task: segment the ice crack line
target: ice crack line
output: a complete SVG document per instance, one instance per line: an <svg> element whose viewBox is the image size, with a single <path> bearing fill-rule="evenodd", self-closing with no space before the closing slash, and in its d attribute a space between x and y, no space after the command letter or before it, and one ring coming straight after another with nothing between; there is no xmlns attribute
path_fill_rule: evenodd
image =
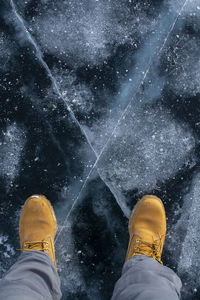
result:
<svg viewBox="0 0 200 300"><path fill-rule="evenodd" d="M69 106L68 106L59 89L56 81L51 72L51 71L48 66L44 60L42 56L42 53L35 41L26 27L23 19L19 14L16 9L14 2L11 0L11 5L16 16L26 34L28 39L34 47L36 51L36 55L39 60L40 61L47 72L52 82L54 89L57 94L63 101L67 106L67 108L71 114L71 115L73 119L80 129L84 136L85 136L88 143L95 155L96 159L95 163L94 164L88 174L75 200L72 200L73 204L67 216L67 219L73 209L82 192L96 165L105 148L106 147L103 147L99 157L92 145L85 131L79 122L76 118L73 112ZM119 204L120 206L125 215L128 215L125 211L126 209L123 203ZM59 142L57 140L56 143L60 151L63 153L62 148ZM63 227L61 229L62 231L65 225L63 223ZM49 124L50 128L51 130L51 126ZM115 133L113 132L112 136ZM106 144L109 142L108 140ZM55 138L52 139L55 140Z"/></svg>
<svg viewBox="0 0 200 300"><path fill-rule="evenodd" d="M185 0L185 1L182 6L180 10L177 15L177 16L174 21L169 31L164 40L164 42L162 46L159 51L159 55L161 53L168 39L176 24L184 9L189 0Z"/></svg>
<svg viewBox="0 0 200 300"><path fill-rule="evenodd" d="M34 47L36 51L36 55L39 60L47 72L47 73L50 78L53 85L54 90L57 94L63 101L67 108L70 113L73 120L78 126L85 137L88 143L97 158L97 154L88 137L85 131L75 116L74 112L72 110L68 104L66 102L62 94L59 89L58 85L49 67L45 61L44 61L42 53L35 41L26 27L23 19L19 14L16 9L16 7L13 1L14 0L10 0L11 2L10 1L13 10L19 22L21 23L22 27L26 34L28 39Z"/></svg>
<svg viewBox="0 0 200 300"><path fill-rule="evenodd" d="M97 164L108 145L111 139L115 133L121 121L122 120L129 109L132 103L132 102L141 86L142 86L152 65L155 54L150 60L148 67L145 72L143 77L136 90L134 97L132 98L131 99L122 113L115 126L111 134L102 148L94 164L84 182L82 186L69 211L57 235L56 240L57 241L59 237L63 230L66 226L65 226L71 213L75 206L78 200L90 177L90 176L95 168L96 168ZM182 13L182 12L186 5L188 1L189 0L185 0L178 13L164 39L164 41L156 55L160 55L161 52L166 44L167 41L177 22ZM126 210L124 206L124 203L119 203L118 201L118 203L122 210L125 215L127 216Z"/></svg>

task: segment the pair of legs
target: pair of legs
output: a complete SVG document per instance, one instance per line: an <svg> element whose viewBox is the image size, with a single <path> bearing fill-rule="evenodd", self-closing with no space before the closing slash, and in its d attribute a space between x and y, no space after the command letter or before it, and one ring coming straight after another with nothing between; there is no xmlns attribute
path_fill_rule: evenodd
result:
<svg viewBox="0 0 200 300"><path fill-rule="evenodd" d="M126 300L130 299L141 300L178 300L180 297L181 281L173 271L162 264L161 258L166 232L166 219L164 207L160 199L154 196L145 196L139 201L134 209L129 222L129 230L130 238L127 252L126 261L123 268L121 277L116 284L113 293L112 300ZM0 299L5 300L57 300L61 299L60 282L56 267L54 240L57 227L55 215L52 207L50 203L44 196L38 195L34 195L26 200L20 219L20 245L22 253L19 259L11 268L0 282Z"/></svg>

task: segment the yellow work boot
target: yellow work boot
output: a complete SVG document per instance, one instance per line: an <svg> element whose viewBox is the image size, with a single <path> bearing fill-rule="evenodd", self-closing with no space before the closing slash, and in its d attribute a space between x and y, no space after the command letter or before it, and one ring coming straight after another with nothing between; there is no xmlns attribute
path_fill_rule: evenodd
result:
<svg viewBox="0 0 200 300"><path fill-rule="evenodd" d="M22 252L30 250L35 250L42 251L49 254L56 268L54 240L57 229L57 224L55 214L53 208L50 203L45 196L41 195L33 195L27 199L25 203L21 214L19 227L20 243L20 247Z"/></svg>
<svg viewBox="0 0 200 300"><path fill-rule="evenodd" d="M164 206L162 202L158 197L151 195L146 195L138 202L133 210L132 214L129 221L129 232L130 238L126 257L126 261L132 257L136 255L146 255L155 259L162 264L161 257L163 249L166 233L166 217L165 210Z"/></svg>

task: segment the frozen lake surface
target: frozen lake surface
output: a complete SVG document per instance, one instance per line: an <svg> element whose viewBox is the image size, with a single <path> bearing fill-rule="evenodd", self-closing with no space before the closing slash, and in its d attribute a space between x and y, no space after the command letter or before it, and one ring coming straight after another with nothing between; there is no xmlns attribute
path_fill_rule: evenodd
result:
<svg viewBox="0 0 200 300"><path fill-rule="evenodd" d="M56 240L56 252L59 272L62 284L63 299L110 299L115 282L119 278L124 260L128 241L128 218L134 205L140 197L147 193L154 193L163 200L167 211L168 232L163 257L164 263L176 271L183 281L182 299L200 299L200 260L199 256L200 242L200 153L200 7L199 0L72 0L26 0L2 0L0 4L0 92L1 96L0 145L0 277L15 262L19 254L18 229L19 216L25 199L32 194L39 193L45 194L53 204L59 224Z"/></svg>

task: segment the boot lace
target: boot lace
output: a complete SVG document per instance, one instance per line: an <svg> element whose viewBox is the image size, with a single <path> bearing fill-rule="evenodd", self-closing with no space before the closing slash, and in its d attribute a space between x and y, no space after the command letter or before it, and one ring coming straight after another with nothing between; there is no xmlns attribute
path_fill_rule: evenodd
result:
<svg viewBox="0 0 200 300"><path fill-rule="evenodd" d="M41 248L40 251L49 251L49 242L44 240L40 241L36 241L28 242L30 241L24 242L22 249L17 249L23 251L31 250L38 247Z"/></svg>
<svg viewBox="0 0 200 300"><path fill-rule="evenodd" d="M155 240L154 241L152 236L153 243L152 241L152 243L145 241L138 236L139 237L135 240L134 251L134 252L132 256L139 255L141 255L143 251L145 254L146 255L155 259L161 264L163 264L163 262L161 260L161 251L162 245L161 241L163 236L167 236L165 235L159 235L159 238Z"/></svg>

